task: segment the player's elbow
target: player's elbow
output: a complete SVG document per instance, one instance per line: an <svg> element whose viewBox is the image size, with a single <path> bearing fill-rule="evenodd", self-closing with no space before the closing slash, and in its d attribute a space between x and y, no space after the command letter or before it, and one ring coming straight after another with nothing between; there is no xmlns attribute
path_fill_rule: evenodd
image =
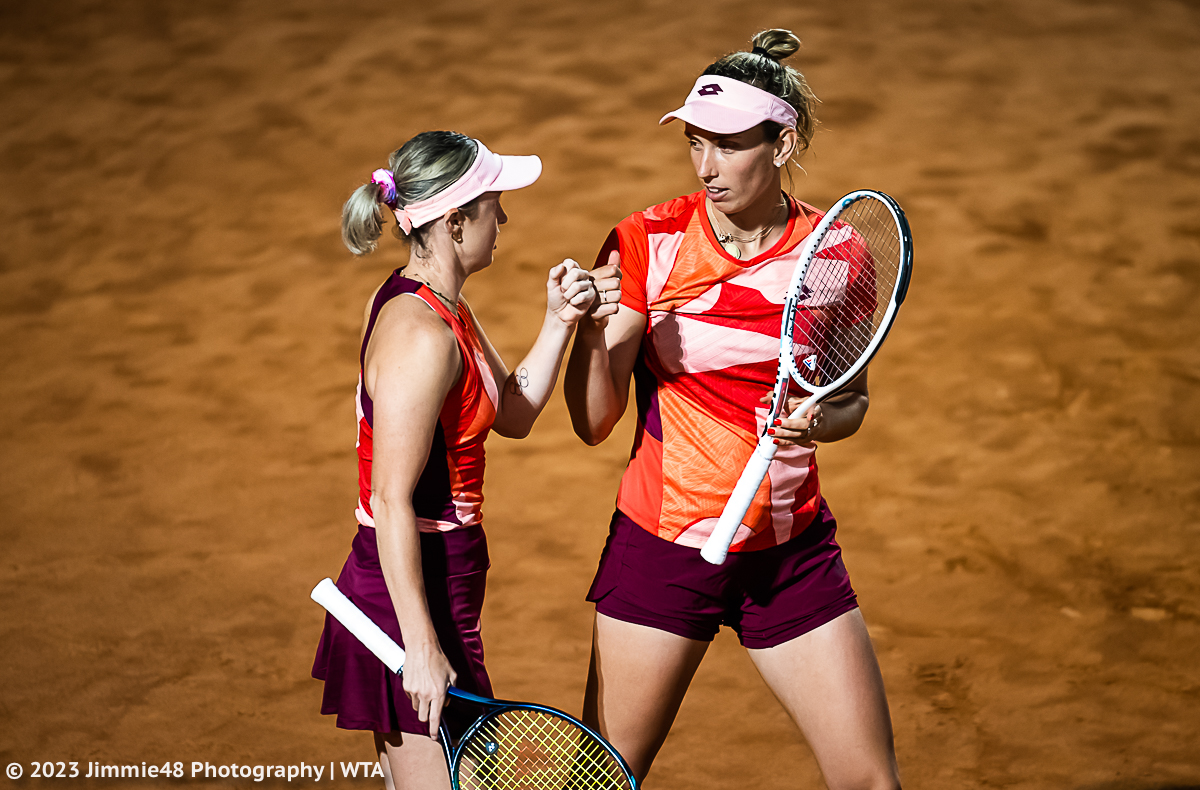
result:
<svg viewBox="0 0 1200 790"><path fill-rule="evenodd" d="M856 434L863 425L869 406L869 396L865 393L855 393L848 406L843 439Z"/></svg>
<svg viewBox="0 0 1200 790"><path fill-rule="evenodd" d="M567 405L574 432L587 446L596 446L608 438L624 411L624 405L597 408L595 404L590 404L586 401L573 401L568 397Z"/></svg>
<svg viewBox="0 0 1200 790"><path fill-rule="evenodd" d="M530 434L533 424L513 425L496 423L492 425L492 430L502 437L513 439L524 439Z"/></svg>
<svg viewBox="0 0 1200 790"><path fill-rule="evenodd" d="M390 515L397 513L398 509L406 507L412 509L412 494L410 490L407 494L392 486L383 486L372 490L370 498L371 513L375 516L377 521L382 520L386 521Z"/></svg>
<svg viewBox="0 0 1200 790"><path fill-rule="evenodd" d="M589 446L596 446L605 440L611 431L611 426L594 425L584 416L577 417L572 413L572 423L573 429L576 434L583 442Z"/></svg>

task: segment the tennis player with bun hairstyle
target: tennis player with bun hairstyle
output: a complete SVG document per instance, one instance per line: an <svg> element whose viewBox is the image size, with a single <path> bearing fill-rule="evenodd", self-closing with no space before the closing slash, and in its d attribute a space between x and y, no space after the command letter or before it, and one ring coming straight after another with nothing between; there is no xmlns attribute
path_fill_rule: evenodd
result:
<svg viewBox="0 0 1200 790"><path fill-rule="evenodd" d="M831 789L900 787L889 712L878 664L835 538L836 524L819 488L815 445L847 438L858 430L868 409L867 373L806 414L769 427L780 447L722 565L710 565L700 553L761 434L776 374L783 301L804 241L823 214L783 192L780 172L812 142L816 98L799 72L779 62L797 51L800 41L787 30L767 30L754 37L752 51L726 55L703 71L683 105L660 122L680 120L703 190L635 213L619 223L607 239L593 273L602 305L620 303L615 316L598 312L581 323L566 373L566 395L575 430L588 444L603 442L626 409L633 379L638 420L631 459L623 476L607 542L588 598L597 605L592 655L583 718L620 750L640 779L648 772L710 642L723 623L734 628L761 675L803 732Z"/></svg>
<svg viewBox="0 0 1200 790"><path fill-rule="evenodd" d="M597 307L590 275L569 259L549 270L545 321L532 349L510 373L460 294L467 277L491 265L500 227L509 219L501 206L501 192L531 185L542 172L538 157L497 156L475 139L451 132L425 132L409 140L344 204L343 239L358 256L374 250L388 208L410 245L407 265L397 270L373 293L364 313L357 398L359 475L358 532L336 586L407 651L403 677L395 676L337 621L327 616L312 674L325 682L322 713L336 714L339 728L372 730L388 789L450 787L441 747L435 740L448 686L489 697L493 695L484 663L479 621L489 560L481 513L485 437L492 428L505 437L525 437L550 396L567 343L579 320L590 308L601 320L617 306Z"/></svg>

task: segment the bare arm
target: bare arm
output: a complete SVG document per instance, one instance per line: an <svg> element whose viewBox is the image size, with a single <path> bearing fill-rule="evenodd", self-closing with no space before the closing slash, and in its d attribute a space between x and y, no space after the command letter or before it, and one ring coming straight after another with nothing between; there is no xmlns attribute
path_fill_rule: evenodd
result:
<svg viewBox="0 0 1200 790"><path fill-rule="evenodd" d="M402 684L421 720L429 722L430 736L435 738L447 690L457 676L442 652L430 617L424 589L419 535L412 503L413 490L426 463L441 409L447 394L461 374L461 361L453 331L423 303L417 299L397 298L382 309L369 345L364 367L364 384L374 403L371 509L374 517L381 567L404 639L406 655Z"/></svg>
<svg viewBox="0 0 1200 790"><path fill-rule="evenodd" d="M602 315L590 316L582 321L568 362L564 386L567 403L575 433L589 445L595 445L606 439L626 409L632 373L647 324L647 316L621 304L617 312L609 317ZM607 274L610 268L619 272L620 256L615 251L610 254L608 265L594 271Z"/></svg>
<svg viewBox="0 0 1200 790"><path fill-rule="evenodd" d="M579 321L593 305L595 291L588 273L570 259L550 270L547 285L547 308L542 327L531 349L511 373L473 315L474 326L484 348L487 361L499 386L499 402L493 428L498 434L511 438L526 437L552 393L567 344Z"/></svg>
<svg viewBox="0 0 1200 790"><path fill-rule="evenodd" d="M780 425L774 428L774 435L779 444L801 444L813 442L829 443L841 440L855 434L864 420L869 404L867 368L864 368L845 388L825 401L815 406L805 415L798 416L794 419L782 418ZM790 396L784 413L789 413L799 407L805 398ZM812 431L808 430L816 413L816 424ZM761 402L769 403L771 396L769 392Z"/></svg>

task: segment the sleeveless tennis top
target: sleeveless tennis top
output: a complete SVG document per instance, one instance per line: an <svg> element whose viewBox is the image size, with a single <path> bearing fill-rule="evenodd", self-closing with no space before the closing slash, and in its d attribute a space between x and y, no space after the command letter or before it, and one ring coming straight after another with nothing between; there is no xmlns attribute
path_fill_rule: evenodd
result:
<svg viewBox="0 0 1200 790"><path fill-rule="evenodd" d="M355 514L360 524L375 527L370 505L372 460L373 403L363 384L365 354L380 311L393 297L408 296L422 300L454 330L462 361L462 374L448 394L440 412L427 462L414 490L412 500L419 532L449 531L481 523L482 487L485 463L484 442L495 419L498 400L497 388L466 305L460 302L457 313L453 315L427 286L405 277L397 269L375 295L360 350L360 370L356 398L358 421L359 499Z"/></svg>
<svg viewBox="0 0 1200 790"><path fill-rule="evenodd" d="M784 300L805 239L820 220L822 212L790 198L789 219L782 239L762 255L742 262L721 248L707 219L703 191L632 214L612 231L596 262L603 265L610 251L619 248L623 272L621 304L647 315L647 324L633 372L638 420L631 457L618 490L617 507L637 524L667 541L698 548L707 540L764 427L767 409L758 400L773 389L778 367L779 337ZM759 550L782 544L804 530L813 520L821 500L814 446L781 446L734 540L731 551Z"/></svg>

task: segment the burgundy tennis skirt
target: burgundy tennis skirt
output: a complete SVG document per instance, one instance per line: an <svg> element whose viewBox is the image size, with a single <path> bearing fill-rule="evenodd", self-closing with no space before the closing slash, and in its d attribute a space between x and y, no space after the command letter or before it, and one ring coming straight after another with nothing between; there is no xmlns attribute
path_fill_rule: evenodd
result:
<svg viewBox="0 0 1200 790"><path fill-rule="evenodd" d="M423 575L429 611L442 650L457 674L456 686L462 690L489 697L493 694L486 670L479 624L489 560L484 529L479 525L446 532L420 534ZM420 721L403 689L401 677L391 672L337 621L327 614L311 675L325 682L321 714L337 714L336 726L344 729L428 734L428 724ZM375 529L360 525L350 554L337 581L337 587L389 636L404 646L397 619L380 567Z"/></svg>

